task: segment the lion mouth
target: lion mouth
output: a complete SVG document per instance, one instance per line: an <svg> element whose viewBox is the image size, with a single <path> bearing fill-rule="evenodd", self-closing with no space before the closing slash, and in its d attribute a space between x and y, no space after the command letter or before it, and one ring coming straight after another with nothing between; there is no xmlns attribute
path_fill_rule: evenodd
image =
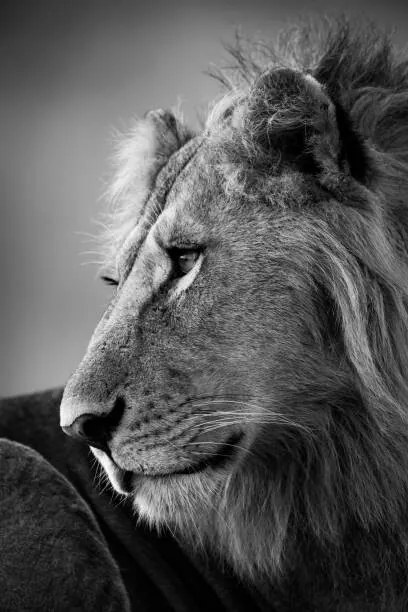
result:
<svg viewBox="0 0 408 612"><path fill-rule="evenodd" d="M189 475L201 472L208 468L223 468L236 454L238 445L242 441L244 434L241 432L232 434L220 448L217 452L207 457L180 470L175 470L170 472L166 472L151 474L145 474L154 477L161 477L177 475Z"/></svg>
<svg viewBox="0 0 408 612"><path fill-rule="evenodd" d="M244 432L239 432L231 435L220 448L217 452L195 463L193 463L182 469L165 472L150 472L144 471L143 473L126 470L121 470L120 479L120 485L123 492L128 493L132 491L135 479L139 480L147 478L155 479L162 478L169 478L175 476L185 476L197 474L202 472L209 468L214 469L218 469L222 468L232 460L237 453L238 447L244 436Z"/></svg>

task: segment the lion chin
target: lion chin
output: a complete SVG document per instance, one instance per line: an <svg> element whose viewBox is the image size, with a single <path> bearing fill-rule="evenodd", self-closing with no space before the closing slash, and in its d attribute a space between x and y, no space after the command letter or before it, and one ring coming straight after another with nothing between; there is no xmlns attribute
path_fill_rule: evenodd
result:
<svg viewBox="0 0 408 612"><path fill-rule="evenodd" d="M239 41L233 53L237 69L216 74L229 91L213 107L203 129L197 134L167 110L152 111L136 122L117 150L117 170L109 193L114 206L101 239L105 280L114 286L111 302L92 336L86 354L66 386L61 407L61 425L66 433L88 443L116 492L132 499L138 517L157 529L168 528L180 541L200 554L209 555L265 597L271 608L284 611L404 612L408 607L408 272L408 65L381 33L339 22L320 30L300 27L281 39L285 44L246 50Z"/></svg>
<svg viewBox="0 0 408 612"><path fill-rule="evenodd" d="M158 529L166 526L180 529L180 536L182 540L186 524L192 523L196 526L204 521L205 514L210 508L210 514L215 510L212 506L211 493L216 487L222 488L230 475L229 469L225 469L226 458L223 454L217 463L219 467L215 473L214 466L202 465L197 465L192 469L164 474L149 474L127 470L120 468L110 456L101 450L91 447L92 452L102 466L113 488L119 495L129 498L135 507L139 519ZM202 540L195 543L203 545Z"/></svg>

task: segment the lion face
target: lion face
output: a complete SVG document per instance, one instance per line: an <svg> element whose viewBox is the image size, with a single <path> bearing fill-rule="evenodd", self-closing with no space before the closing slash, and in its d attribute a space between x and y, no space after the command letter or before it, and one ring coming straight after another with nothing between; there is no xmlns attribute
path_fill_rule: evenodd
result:
<svg viewBox="0 0 408 612"><path fill-rule="evenodd" d="M289 355L300 355L303 342L307 342L304 318L289 270L282 265L279 225L292 221L275 210L227 196L219 173L212 162L217 156L213 143L202 142L175 178L162 211L156 213L157 201L153 192L142 217L129 234L118 253L114 275L118 285L105 315L95 331L86 355L67 386L62 407L64 426L82 414L107 415L118 409L121 413L113 430L105 433L109 438L110 459L101 449L94 451L105 466L114 487L121 492L132 492L137 503L149 516L157 514L164 503L157 503L167 489L172 489L173 506L178 485L184 492L189 486L196 489L201 479L223 483L249 457L260 428L273 418L289 419L290 415L277 413L279 388L283 385L283 362ZM276 177L276 194L289 187ZM294 178L290 196L295 198L299 189ZM167 179L159 176L156 193Z"/></svg>
<svg viewBox="0 0 408 612"><path fill-rule="evenodd" d="M274 150L267 177L267 199L261 195L253 170L254 162L243 150L240 161L249 189L241 192L231 187L233 156L222 143L235 141L254 112L249 103L244 112L240 104L230 119L218 118L217 130L210 127L203 137L190 138L171 115L151 112L132 139L144 141L139 147L148 152L139 162L139 196L138 217L129 223L118 245L115 260L111 265L116 292L92 338L85 357L67 385L61 408L61 424L68 433L81 436L90 444L117 491L132 495L140 513L153 522L193 520L200 514L209 525L214 519L214 511L219 513L232 482L251 487L242 475L257 471L268 475L279 448L285 449L294 431L308 430L318 411L311 416L307 396L328 386L324 374L331 357L323 351L316 322L317 311L307 267L313 267L311 255L317 248L306 236L315 234L318 221L315 212L305 214L301 204L322 199L315 182L292 162L300 156L291 125L291 141L284 151L289 163L282 168L277 161L282 152ZM313 79L278 70L278 79L285 87L295 78L294 92L303 91L309 115L312 97L322 117L314 122L336 143L336 129L330 137L330 104L322 104L322 91ZM135 150L130 147L131 164L135 167ZM283 147L280 134L276 146ZM236 148L246 146L241 139Z"/></svg>

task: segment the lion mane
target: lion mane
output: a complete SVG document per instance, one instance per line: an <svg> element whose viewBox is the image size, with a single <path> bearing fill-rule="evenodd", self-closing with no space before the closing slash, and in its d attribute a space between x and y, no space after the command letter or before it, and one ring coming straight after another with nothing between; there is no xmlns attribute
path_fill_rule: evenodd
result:
<svg viewBox="0 0 408 612"><path fill-rule="evenodd" d="M229 478L216 510L225 519L209 526L199 514L178 513L174 503L174 527L182 540L197 545L197 531L206 547L279 610L408 610L408 256L408 62L396 52L388 37L371 28L353 27L343 20L288 30L275 44L246 45L241 39L230 49L235 67L215 72L227 91L210 111L203 133L215 149L214 163L229 199L279 207L281 216L289 208L302 218L302 223L282 224L272 257L300 285L296 288L304 298L304 308L299 311L309 332L301 357L290 354L290 343L281 350L287 354L270 420L263 420L251 450L253 455ZM115 252L128 233L136 214L135 203L143 201L170 154L193 139L193 134L174 119L170 137L160 132L148 166L140 163L141 123L119 147L117 174L109 195L115 203L102 242ZM277 198L276 176L290 169L292 183L281 181ZM210 495L202 484L195 493L204 500ZM295 204L293 198L293 177L299 177ZM312 343L320 348L319 358L307 348ZM192 491L186 489L185 504L191 504Z"/></svg>

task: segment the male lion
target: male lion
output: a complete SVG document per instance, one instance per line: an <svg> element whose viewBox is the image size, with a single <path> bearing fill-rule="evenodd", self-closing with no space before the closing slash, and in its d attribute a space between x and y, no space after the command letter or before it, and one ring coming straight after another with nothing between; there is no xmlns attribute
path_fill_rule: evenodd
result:
<svg viewBox="0 0 408 612"><path fill-rule="evenodd" d="M214 553L279 610L406 610L408 606L407 573L408 418L407 215L408 174L408 65L397 57L384 37L353 32L343 24L312 47L309 30L286 46L283 58L266 49L260 63L236 50L240 71L227 96L214 108L201 134L194 134L167 112L151 112L136 125L120 152L118 173L111 192L117 205L112 215L107 259L109 282L116 285L113 300L94 334L85 357L67 385L61 406L61 424L66 433L88 441L117 492L131 497L138 515L154 526L168 525L185 543Z"/></svg>
<svg viewBox="0 0 408 612"><path fill-rule="evenodd" d="M131 501L138 516L151 526L169 529L187 550L217 558L226 573L238 576L265 609L281 611L399 611L408 610L408 271L407 267L408 119L408 62L397 56L385 36L355 31L342 22L314 39L310 30L296 31L275 50L260 46L257 59L235 48L238 68L234 76L219 75L230 91L213 109L202 132L195 135L169 112L153 111L137 123L120 148L112 195L115 205L106 236L106 279L115 286L113 298L90 342L87 353L66 386L61 405L61 425L66 433L88 443L116 491Z"/></svg>

